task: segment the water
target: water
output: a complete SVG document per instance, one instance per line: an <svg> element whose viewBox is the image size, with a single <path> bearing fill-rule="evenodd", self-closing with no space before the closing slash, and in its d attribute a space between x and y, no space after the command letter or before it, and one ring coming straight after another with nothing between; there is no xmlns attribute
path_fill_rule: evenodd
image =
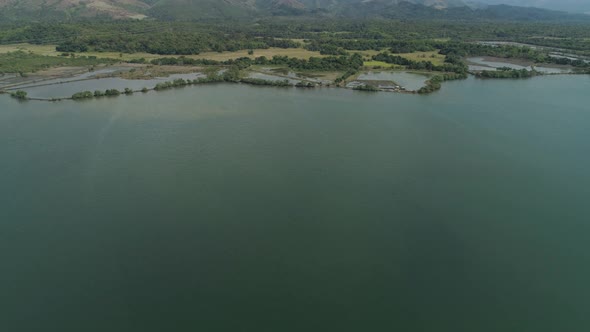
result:
<svg viewBox="0 0 590 332"><path fill-rule="evenodd" d="M590 207L589 76L555 76L521 80L470 80L445 83L441 91L429 96L382 93L370 94L343 89L283 89L219 84L80 102L47 103L18 101L0 95L0 331L449 331L586 331L590 329Z"/></svg>
<svg viewBox="0 0 590 332"><path fill-rule="evenodd" d="M529 66L523 66L507 62L496 61L488 60L482 57L472 57L467 59L469 62L474 63L481 66L487 66L493 68L491 69L505 67L513 69L521 70L522 69L526 69L530 70L532 68Z"/></svg>
<svg viewBox="0 0 590 332"><path fill-rule="evenodd" d="M489 60L482 57L472 57L467 60L472 63L476 63L478 65L469 65L469 70L474 71L491 70L495 70L499 68L505 67L513 69L521 70L523 69L532 70L534 68L532 66L525 66L514 64L508 62L494 61ZM534 66L535 70L547 74L564 74L573 72L572 67L562 66L549 67L543 66Z"/></svg>
<svg viewBox="0 0 590 332"><path fill-rule="evenodd" d="M35 84L16 87L11 90L23 90L27 92L29 97L36 98L67 98L78 92L99 90L104 91L108 89L116 89L121 91L127 88L134 90L142 90L144 87L150 89L156 86L156 84L177 79L188 79L192 80L206 76L201 73L190 73L188 74L173 74L166 77L162 77L150 79L126 79L115 77L104 78L79 81L74 80L87 79L87 76L76 76L75 78L63 79L58 79L46 81Z"/></svg>
<svg viewBox="0 0 590 332"><path fill-rule="evenodd" d="M396 83L410 91L416 91L423 87L428 79L427 75L420 74L407 72L393 71L387 72L369 72L359 75L358 80L392 81Z"/></svg>

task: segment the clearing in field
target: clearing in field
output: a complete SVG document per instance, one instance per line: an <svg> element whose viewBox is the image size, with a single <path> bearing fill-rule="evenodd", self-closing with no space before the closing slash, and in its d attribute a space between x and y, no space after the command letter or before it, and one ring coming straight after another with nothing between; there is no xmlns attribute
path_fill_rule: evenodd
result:
<svg viewBox="0 0 590 332"><path fill-rule="evenodd" d="M37 55L59 56L62 53L55 50L55 45L43 45L21 44L12 44L10 45L0 45L0 54L3 54L11 52L22 51L29 53L33 53Z"/></svg>
<svg viewBox="0 0 590 332"><path fill-rule="evenodd" d="M364 64L365 67L369 67L373 68L375 67L388 68L392 68L403 67L394 64L390 64L382 61L365 61Z"/></svg>

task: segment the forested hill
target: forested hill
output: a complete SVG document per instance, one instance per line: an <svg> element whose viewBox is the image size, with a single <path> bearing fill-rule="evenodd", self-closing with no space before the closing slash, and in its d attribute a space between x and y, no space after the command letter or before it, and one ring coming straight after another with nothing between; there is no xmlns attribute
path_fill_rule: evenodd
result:
<svg viewBox="0 0 590 332"><path fill-rule="evenodd" d="M502 5L486 6L474 5L474 1L462 0L83 0L0 0L0 22L13 21L58 21L94 18L137 19L155 19L171 21L187 21L226 18L252 18L274 16L300 16L342 18L384 18L407 19L441 19L464 20L476 19L501 20L590 21L590 15L576 14L526 7L518 7Z"/></svg>

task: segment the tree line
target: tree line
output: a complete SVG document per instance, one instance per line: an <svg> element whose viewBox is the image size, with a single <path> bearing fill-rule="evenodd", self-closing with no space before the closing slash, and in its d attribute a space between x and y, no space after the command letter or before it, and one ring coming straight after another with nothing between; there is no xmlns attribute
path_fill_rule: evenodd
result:
<svg viewBox="0 0 590 332"><path fill-rule="evenodd" d="M154 59L149 63L155 65L185 65L189 66L200 65L209 65L213 66L218 65L231 66L235 66L240 69L244 69L254 65L270 65L285 66L295 70L310 71L338 71L359 70L363 65L363 57L359 54L355 53L340 56L316 57L311 57L308 59L301 59L293 57L283 56L274 56L270 59L264 56L253 59L246 57L224 61L219 61L203 59L193 59L185 57L170 57Z"/></svg>

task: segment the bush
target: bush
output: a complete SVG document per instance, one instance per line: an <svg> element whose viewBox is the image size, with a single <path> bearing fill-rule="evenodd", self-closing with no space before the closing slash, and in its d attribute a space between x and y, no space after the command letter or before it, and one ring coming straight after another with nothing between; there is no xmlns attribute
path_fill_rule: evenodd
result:
<svg viewBox="0 0 590 332"><path fill-rule="evenodd" d="M353 90L364 91L372 92L376 92L380 91L378 88L378 87L372 85L366 84L368 85L360 85L353 88Z"/></svg>
<svg viewBox="0 0 590 332"><path fill-rule="evenodd" d="M120 91L119 91L115 89L109 89L105 91L105 96L119 96L121 94Z"/></svg>
<svg viewBox="0 0 590 332"><path fill-rule="evenodd" d="M82 91L84 92L80 92L73 94L71 98L74 100L76 100L89 99L94 97L94 94L90 91Z"/></svg>
<svg viewBox="0 0 590 332"><path fill-rule="evenodd" d="M17 91L10 94L14 98L21 100L26 100L28 99L27 92L20 90Z"/></svg>

